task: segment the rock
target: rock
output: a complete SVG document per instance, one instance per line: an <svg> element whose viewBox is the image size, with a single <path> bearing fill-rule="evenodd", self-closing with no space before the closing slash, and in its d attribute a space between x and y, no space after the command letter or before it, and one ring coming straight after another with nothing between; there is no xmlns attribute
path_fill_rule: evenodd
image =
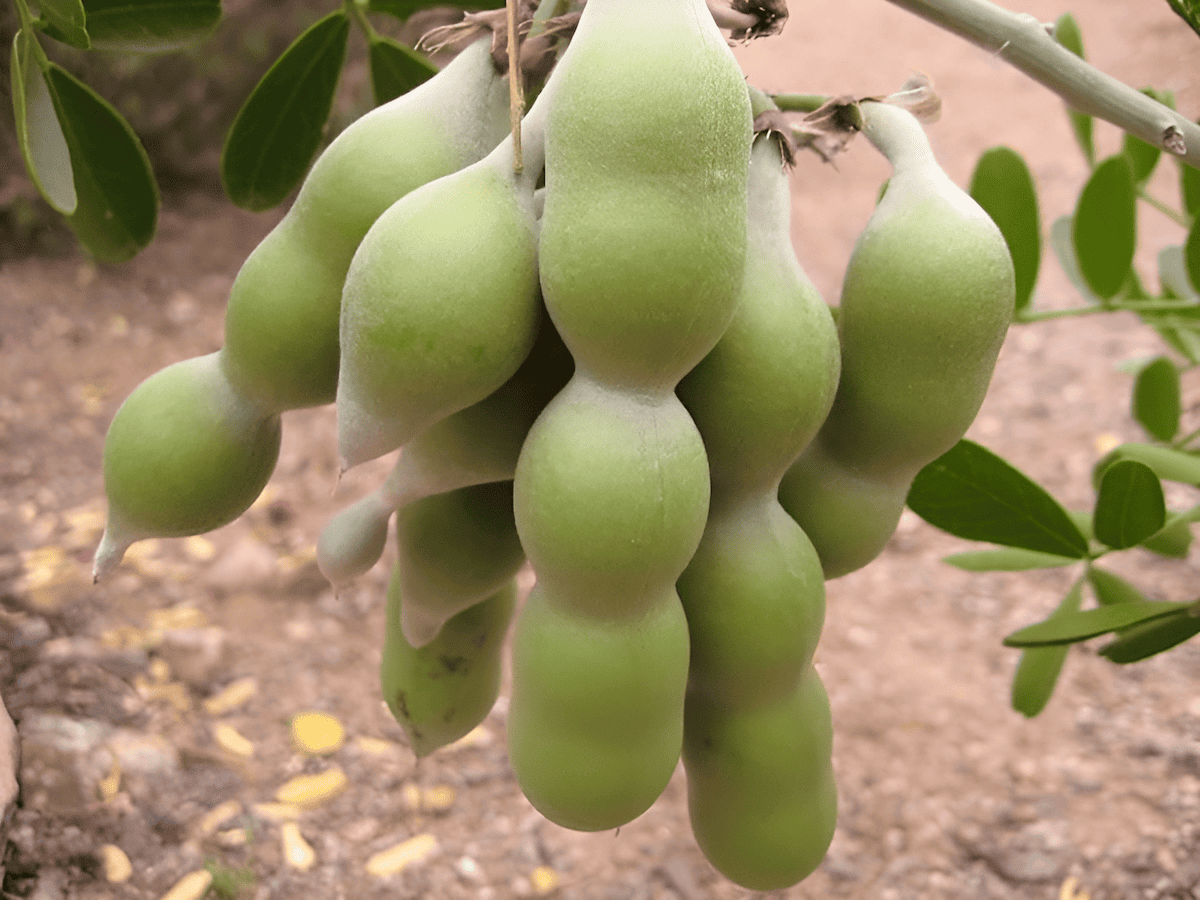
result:
<svg viewBox="0 0 1200 900"><path fill-rule="evenodd" d="M18 797L19 787L17 776L20 765L20 745L16 728L4 705L3 698L0 696L0 848L7 846L7 836ZM3 860L0 856L0 882L3 882Z"/></svg>
<svg viewBox="0 0 1200 900"><path fill-rule="evenodd" d="M93 802L97 796L97 786L108 773L113 759L105 744L113 732L112 727L103 722L45 713L32 713L22 718L19 729L21 748L20 779L23 788L25 805L50 814L75 811Z"/></svg>
<svg viewBox="0 0 1200 900"><path fill-rule="evenodd" d="M200 687L209 684L221 673L227 662L228 643L225 631L217 626L201 627L171 630L164 633L158 652L176 677L193 686Z"/></svg>

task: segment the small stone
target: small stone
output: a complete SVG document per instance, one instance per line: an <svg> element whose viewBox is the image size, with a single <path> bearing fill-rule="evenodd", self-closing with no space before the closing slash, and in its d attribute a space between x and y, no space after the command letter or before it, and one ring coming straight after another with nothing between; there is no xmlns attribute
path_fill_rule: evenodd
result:
<svg viewBox="0 0 1200 900"><path fill-rule="evenodd" d="M321 804L345 789L348 783L345 773L338 766L317 774L298 776L288 781L277 790L275 797L278 802L308 808Z"/></svg>
<svg viewBox="0 0 1200 900"><path fill-rule="evenodd" d="M225 667L228 648L226 632L215 625L200 628L174 629L164 633L158 652L178 678L194 686L202 686L211 683Z"/></svg>
<svg viewBox="0 0 1200 900"><path fill-rule="evenodd" d="M396 874L404 869L425 859L438 845L437 838L427 833L412 838L370 857L366 864L366 873L379 877L386 877Z"/></svg>
<svg viewBox="0 0 1200 900"><path fill-rule="evenodd" d="M345 740L345 729L339 720L333 716L322 712L313 711L298 714L291 721L291 734L294 746L300 752L312 755L328 755L340 749Z"/></svg>
<svg viewBox="0 0 1200 900"><path fill-rule="evenodd" d="M201 900L208 891L213 881L212 873L206 870L200 870L189 873L179 880L160 900Z"/></svg>
<svg viewBox="0 0 1200 900"><path fill-rule="evenodd" d="M129 729L117 729L108 740L107 746L116 757L123 772L141 775L171 775L178 770L180 761L177 748L160 735L147 734Z"/></svg>
<svg viewBox="0 0 1200 900"><path fill-rule="evenodd" d="M314 865L316 859L315 852L303 837L296 822L286 822L281 827L280 831L284 857L287 865L300 871L306 871Z"/></svg>
<svg viewBox="0 0 1200 900"><path fill-rule="evenodd" d="M132 864L129 858L120 847L113 844L106 844L99 849L105 878L109 883L125 883L132 875Z"/></svg>

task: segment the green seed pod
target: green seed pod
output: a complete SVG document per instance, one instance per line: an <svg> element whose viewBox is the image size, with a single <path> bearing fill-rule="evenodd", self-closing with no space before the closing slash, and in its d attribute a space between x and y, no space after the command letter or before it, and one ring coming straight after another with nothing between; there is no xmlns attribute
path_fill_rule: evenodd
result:
<svg viewBox="0 0 1200 900"><path fill-rule="evenodd" d="M280 411L334 402L339 361L338 332L342 286L354 252L372 224L393 202L419 186L476 162L493 149L509 130L507 79L497 74L490 53L490 38L482 38L462 51L446 68L417 88L369 112L347 127L316 160L290 210L249 256L234 281L226 314L224 367L238 390L267 410Z"/></svg>
<svg viewBox="0 0 1200 900"><path fill-rule="evenodd" d="M532 159L537 156L537 112L532 109L524 128L529 159L523 173L514 173L511 141L506 141L480 162L432 182L401 198L375 221L355 253L346 277L341 310L339 379L337 391L338 445L344 468L349 468L398 448L449 415L484 399L514 375L531 350L542 319L537 264L537 226L533 193L541 166Z"/></svg>
<svg viewBox="0 0 1200 900"><path fill-rule="evenodd" d="M864 134L894 167L887 189L855 245L845 273L838 321L842 352L842 374L833 406L813 447L797 460L785 481L780 500L813 540L830 579L867 563L879 553L895 525L911 480L921 468L953 446L971 425L985 396L1015 304L1015 282L1011 258L1002 234L983 209L939 168L921 124L907 111L884 103L863 102ZM848 485L869 504L856 510L840 492L820 485L828 477ZM824 540L856 530L848 548ZM823 497L833 497L834 509L821 508Z"/></svg>
<svg viewBox="0 0 1200 900"><path fill-rule="evenodd" d="M836 803L830 804L831 777L809 778L810 772L829 773L829 717L797 716L797 702L812 706L811 698L803 697L824 618L825 594L821 563L807 536L777 501L779 478L817 431L832 402L840 368L837 335L830 312L799 265L791 243L790 186L779 138L768 133L757 137L751 156L748 195L748 245L742 293L734 319L717 345L680 384L677 392L698 426L708 455L712 485L710 511L701 543L676 585L688 620L691 647L683 756L689 784L689 811L698 842L715 867L746 888L786 888L809 874L825 853L832 835Z"/></svg>
<svg viewBox="0 0 1200 900"><path fill-rule="evenodd" d="M448 619L494 593L505 582L511 579L526 561L513 521L512 482L498 482L472 486L419 500L398 510L396 528L398 555L396 574L404 601L401 626L409 645L420 648L434 640Z"/></svg>
<svg viewBox="0 0 1200 900"><path fill-rule="evenodd" d="M405 602L396 571L389 583L385 637L380 669L381 686L385 702L398 723L402 726L417 757L423 757L466 735L486 718L500 693L504 640L517 600L517 588L511 579L491 596L450 618L432 642L417 650L406 642L400 625Z"/></svg>
<svg viewBox="0 0 1200 900"><path fill-rule="evenodd" d="M748 889L762 891L785 889L808 877L821 862L831 842L837 818L837 791L831 763L832 727L827 695L816 671L809 668L788 696L734 710L700 695L689 695L683 756L688 778L689 815L696 840L707 858L726 877Z"/></svg>
<svg viewBox="0 0 1200 900"><path fill-rule="evenodd" d="M218 352L172 364L147 378L125 399L110 425L104 448L104 483L109 506L106 529L95 557L94 573L97 578L116 565L132 542L150 537L178 537L205 533L235 520L256 500L273 472L281 442L280 419L247 402L225 378Z"/></svg>
<svg viewBox="0 0 1200 900"><path fill-rule="evenodd" d="M513 489L518 531L539 582L518 617L513 646L513 685L508 724L509 758L521 788L537 809L562 826L584 830L614 829L645 811L665 788L679 759L688 653L687 623L674 585L703 534L709 495L707 463L699 432L673 391L678 382L718 341L735 313L745 253L747 172L751 134L750 107L741 70L702 0L590 0L544 94L553 98L546 126L546 187L538 260L546 309L576 362L573 378L536 421L520 452Z"/></svg>
<svg viewBox="0 0 1200 900"><path fill-rule="evenodd" d="M318 540L316 550L318 567L331 584L337 587L349 582L370 570L380 560L386 545L388 523L396 508L388 503L380 491L372 491L338 513L325 525Z"/></svg>

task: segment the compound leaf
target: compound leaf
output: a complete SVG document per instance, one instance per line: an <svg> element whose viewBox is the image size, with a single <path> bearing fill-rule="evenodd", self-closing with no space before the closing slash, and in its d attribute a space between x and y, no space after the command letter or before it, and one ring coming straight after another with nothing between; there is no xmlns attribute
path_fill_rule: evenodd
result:
<svg viewBox="0 0 1200 900"><path fill-rule="evenodd" d="M1043 646L1078 642L1194 607L1192 602L1145 601L1117 603L1080 611L1053 615L1043 621L1016 631L1003 639L1004 645L1015 647Z"/></svg>
<svg viewBox="0 0 1200 900"><path fill-rule="evenodd" d="M1099 490L1103 475L1108 467L1121 460L1136 460L1151 468L1159 479L1200 486L1200 457L1190 452L1171 448L1137 443L1122 444L1105 454L1093 469L1093 484Z"/></svg>
<svg viewBox="0 0 1200 900"><path fill-rule="evenodd" d="M240 110L227 137L221 160L221 173L226 192L236 205L258 212L280 203L302 179L318 150L325 123L329 117L348 42L350 22L340 10L323 17L301 34L280 56L256 86Z"/></svg>
<svg viewBox="0 0 1200 900"><path fill-rule="evenodd" d="M1200 609L1194 606L1190 609L1182 610L1170 615L1131 627L1114 640L1099 649L1099 654L1118 664L1126 664L1139 661L1170 649L1200 633Z"/></svg>
<svg viewBox="0 0 1200 900"><path fill-rule="evenodd" d="M1022 653L1015 672L1011 692L1011 702L1013 709L1030 719L1037 716L1046 706L1053 692L1070 648L1069 644L1027 648ZM1080 578L1074 584L1064 599L1052 614L1051 618L1077 612L1081 606L1083 595L1083 582Z"/></svg>
<svg viewBox="0 0 1200 900"><path fill-rule="evenodd" d="M1151 468L1144 463L1133 460L1121 460L1106 468L1102 476L1094 516L1094 532L1099 541L1116 549L1125 549L1136 545L1160 530L1165 523L1166 516L1165 503L1161 483Z"/></svg>
<svg viewBox="0 0 1200 900"><path fill-rule="evenodd" d="M1133 584L1121 577L1105 569L1093 565L1088 568L1087 576L1097 601L1102 605L1112 605L1120 603L1143 603L1150 602L1146 596Z"/></svg>
<svg viewBox="0 0 1200 900"><path fill-rule="evenodd" d="M1025 571L1060 567L1075 564L1078 559L1034 551L1008 547L999 549L960 552L943 558L943 562L963 570L975 572L1000 571Z"/></svg>
<svg viewBox="0 0 1200 900"><path fill-rule="evenodd" d="M1170 7L1198 34L1200 34L1200 4L1195 0L1167 0Z"/></svg>
<svg viewBox="0 0 1200 900"><path fill-rule="evenodd" d="M1037 277L1041 254L1041 229L1037 192L1031 172L1020 154L1008 147L994 147L982 154L973 172L970 184L970 193L996 223L1005 238L1013 261L1016 278L1016 309L1020 310L1029 304Z"/></svg>
<svg viewBox="0 0 1200 900"><path fill-rule="evenodd" d="M46 81L69 152L77 203L68 223L86 248L98 259L105 262L122 262L131 258L151 241L156 229L160 197L148 156L130 125L112 106L85 84L57 65L51 63L46 72Z"/></svg>
<svg viewBox="0 0 1200 900"><path fill-rule="evenodd" d="M92 41L88 31L88 23L84 5L80 0L41 0L38 6L47 34L73 47L83 50L91 49Z"/></svg>
<svg viewBox="0 0 1200 900"><path fill-rule="evenodd" d="M1072 220L1072 241L1080 273L1092 292L1102 298L1109 299L1115 296L1128 280L1136 248L1136 193L1132 168L1127 157L1117 153L1096 166L1080 194Z"/></svg>
<svg viewBox="0 0 1200 900"><path fill-rule="evenodd" d="M1178 431L1182 410L1180 374L1178 369L1167 357L1159 356L1143 366L1136 376L1132 401L1132 415L1151 436L1164 443L1172 440Z"/></svg>
<svg viewBox="0 0 1200 900"><path fill-rule="evenodd" d="M29 176L42 197L59 213L70 216L75 210L77 202L69 150L46 79L29 44L36 38L22 29L15 35L12 55L11 80L17 140Z"/></svg>
<svg viewBox="0 0 1200 900"><path fill-rule="evenodd" d="M960 537L1075 559L1087 557L1088 541L1066 511L1046 491L1004 460L974 442L964 439L940 458L923 468L914 480L906 502L913 511L934 526Z"/></svg>

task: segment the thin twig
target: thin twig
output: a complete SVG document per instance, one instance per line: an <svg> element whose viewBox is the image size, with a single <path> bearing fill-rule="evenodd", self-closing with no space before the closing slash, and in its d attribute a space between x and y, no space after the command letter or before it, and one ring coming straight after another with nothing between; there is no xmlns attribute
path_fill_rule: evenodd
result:
<svg viewBox="0 0 1200 900"><path fill-rule="evenodd" d="M1101 118L1200 169L1200 128L1179 113L1097 69L1054 40L1044 25L1031 15L1014 13L983 0L888 0L894 4L997 55L1062 98L1070 106L1080 112Z"/></svg>
<svg viewBox="0 0 1200 900"><path fill-rule="evenodd" d="M523 159L521 137L521 122L524 109L523 82L520 60L520 45L517 26L517 7L519 0L507 0L506 6L507 14L510 101L510 118L513 146L513 171L519 175L523 170Z"/></svg>

